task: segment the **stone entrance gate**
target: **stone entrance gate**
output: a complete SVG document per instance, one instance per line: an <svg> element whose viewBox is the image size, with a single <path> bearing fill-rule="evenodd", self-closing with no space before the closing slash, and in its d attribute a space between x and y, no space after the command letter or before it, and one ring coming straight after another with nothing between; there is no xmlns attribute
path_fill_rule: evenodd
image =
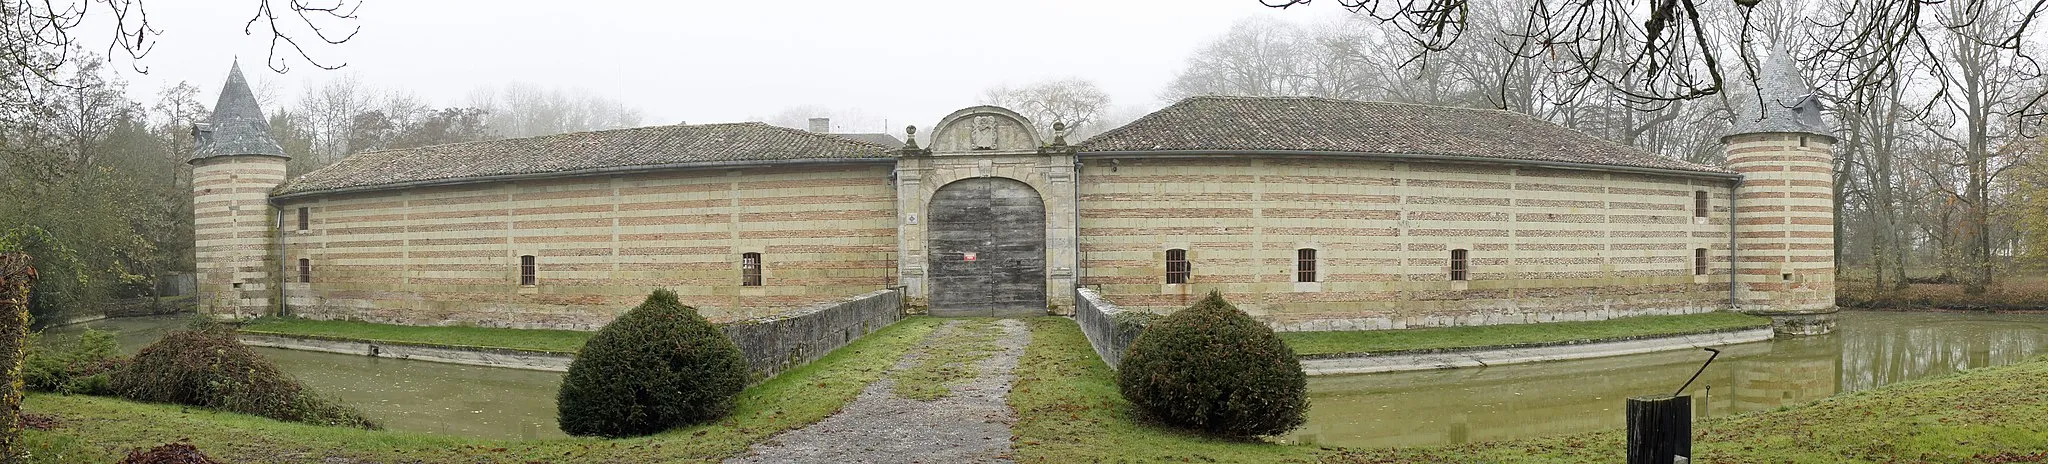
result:
<svg viewBox="0 0 2048 464"><path fill-rule="evenodd" d="M1020 181L1006 178L989 177L967 179L947 184L934 193L930 202L928 266L930 273L930 313L936 316L982 316L1015 317L1045 314L1047 306L1044 202L1034 189Z"/></svg>
<svg viewBox="0 0 2048 464"><path fill-rule="evenodd" d="M1062 143L1042 144L1028 119L1011 111L990 105L959 110L941 120L929 136L929 145L920 148L914 131L898 157L899 270L908 305L926 307L931 314L945 316L1017 316L1071 313L1076 263L1075 148Z"/></svg>

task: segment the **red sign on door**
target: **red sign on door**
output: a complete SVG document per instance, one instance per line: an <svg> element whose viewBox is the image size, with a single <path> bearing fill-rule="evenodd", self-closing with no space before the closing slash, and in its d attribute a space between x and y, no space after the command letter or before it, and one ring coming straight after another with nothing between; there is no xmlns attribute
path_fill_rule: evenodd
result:
<svg viewBox="0 0 2048 464"><path fill-rule="evenodd" d="M973 252L964 252L963 255L963 261L977 261L977 253Z"/></svg>

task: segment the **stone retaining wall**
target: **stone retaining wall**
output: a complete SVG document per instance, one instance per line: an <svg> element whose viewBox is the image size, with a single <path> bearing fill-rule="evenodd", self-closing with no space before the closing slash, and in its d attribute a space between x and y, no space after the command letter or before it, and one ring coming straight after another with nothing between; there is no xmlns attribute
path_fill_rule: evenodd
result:
<svg viewBox="0 0 2048 464"><path fill-rule="evenodd" d="M376 357L531 370L565 372L573 358L572 354L500 348L440 346L294 335L244 333L237 336L244 345L308 351L362 355Z"/></svg>
<svg viewBox="0 0 2048 464"><path fill-rule="evenodd" d="M1706 333L1593 342L1516 347L1502 347L1456 350L1441 350L1332 358L1303 359L1301 363L1308 375L1312 376L1479 367L1507 364L1616 356L1765 341L1773 338L1773 330L1768 327Z"/></svg>

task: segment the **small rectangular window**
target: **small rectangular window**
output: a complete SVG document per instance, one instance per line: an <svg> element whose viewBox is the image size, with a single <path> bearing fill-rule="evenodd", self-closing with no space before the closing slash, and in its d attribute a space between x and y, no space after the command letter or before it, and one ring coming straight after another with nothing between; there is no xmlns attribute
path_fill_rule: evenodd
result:
<svg viewBox="0 0 2048 464"><path fill-rule="evenodd" d="M537 266L535 257L531 255L524 255L520 257L520 285L525 286L533 286L537 285Z"/></svg>
<svg viewBox="0 0 2048 464"><path fill-rule="evenodd" d="M1464 249L1453 249L1450 254L1450 280L1457 281L1467 281L1469 276L1468 257L1468 251Z"/></svg>
<svg viewBox="0 0 2048 464"><path fill-rule="evenodd" d="M742 286L762 286L763 284L761 253L755 252L742 253L741 267L742 273Z"/></svg>
<svg viewBox="0 0 2048 464"><path fill-rule="evenodd" d="M307 258L300 258L298 261L298 281L301 283L310 283L310 260Z"/></svg>
<svg viewBox="0 0 2048 464"><path fill-rule="evenodd" d="M309 229L310 220L309 215L309 208L305 207L297 208L297 230L304 231Z"/></svg>
<svg viewBox="0 0 2048 464"><path fill-rule="evenodd" d="M1303 248L1297 250L1297 282L1316 282L1316 250L1311 248Z"/></svg>
<svg viewBox="0 0 2048 464"><path fill-rule="evenodd" d="M1166 284L1187 284L1191 273L1191 266L1187 259L1186 250L1182 249L1169 249L1166 253Z"/></svg>
<svg viewBox="0 0 2048 464"><path fill-rule="evenodd" d="M1708 271L1708 262L1707 253L1709 251L1705 248L1697 248L1695 251L1694 267L1695 275L1706 275Z"/></svg>
<svg viewBox="0 0 2048 464"><path fill-rule="evenodd" d="M1708 217L1709 211L1709 195L1705 190L1696 191L1695 198L1695 217L1703 218Z"/></svg>

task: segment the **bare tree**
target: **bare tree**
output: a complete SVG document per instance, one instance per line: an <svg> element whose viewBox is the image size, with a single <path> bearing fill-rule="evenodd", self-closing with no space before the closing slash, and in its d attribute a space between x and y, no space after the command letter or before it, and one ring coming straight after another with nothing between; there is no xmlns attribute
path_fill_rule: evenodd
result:
<svg viewBox="0 0 2048 464"><path fill-rule="evenodd" d="M1109 96L1090 81L1078 78L1067 78L1042 81L1022 87L995 86L985 89L979 103L1001 106L1017 111L1033 121L1044 140L1050 143L1053 139L1053 124L1062 122L1067 130L1067 142L1077 142L1105 129L1095 124L1110 103Z"/></svg>
<svg viewBox="0 0 2048 464"><path fill-rule="evenodd" d="M2032 64L2026 32L2048 9L2048 0L1923 0L1844 2L1837 8L1813 13L1803 26L1792 26L1791 15L1777 14L1760 24L1753 16L1762 0L1662 0L1643 3L1619 1L1523 2L1509 20L1501 50L1523 66L1542 66L1571 77L1580 85L1599 85L1625 96L1629 104L1656 108L1666 101L1700 99L1727 92L1731 68L1755 71L1757 62L1751 43L1793 30L1805 31L1814 51L1801 58L1811 68L1821 69L1823 78L1862 87L1897 78L1900 64L1915 55L1933 54L1926 34L1937 31L1956 31L1980 27L1977 17L1995 12L2008 21L1995 33L1966 33L1981 46ZM1388 26L1407 39L1413 62L1450 50L1467 37L1490 12L1474 6L1475 0L1336 0L1344 8ZM2044 110L2032 103L2048 95L2048 88L2028 96L2029 103L2013 110L2025 115L2040 116ZM1717 34L1713 22L1716 17L1738 18L1740 25L1730 34ZM1310 4L1311 0L1259 0L1267 6L1281 8ZM2043 71L2036 65L2021 71L2037 78Z"/></svg>
<svg viewBox="0 0 2048 464"><path fill-rule="evenodd" d="M148 72L139 62L153 49L160 32L150 21L149 10L144 0L0 0L0 83L9 88L24 88L25 82L38 80L55 83L56 73L76 59L89 59L78 52L100 42L81 30L89 17L112 26L105 36L104 56L110 58L118 51L128 57L135 72ZM338 69L346 63L332 63L314 57L309 44L339 45L352 39L361 29L355 23L360 0L255 0L255 11L244 25L245 36L267 29L270 44L266 64L280 74L289 71L290 53L321 69Z"/></svg>
<svg viewBox="0 0 2048 464"><path fill-rule="evenodd" d="M470 94L470 106L484 110L485 124L500 137L522 137L638 126L643 116L640 110L620 101L579 90L547 89L529 83L514 83L501 89L477 89Z"/></svg>

